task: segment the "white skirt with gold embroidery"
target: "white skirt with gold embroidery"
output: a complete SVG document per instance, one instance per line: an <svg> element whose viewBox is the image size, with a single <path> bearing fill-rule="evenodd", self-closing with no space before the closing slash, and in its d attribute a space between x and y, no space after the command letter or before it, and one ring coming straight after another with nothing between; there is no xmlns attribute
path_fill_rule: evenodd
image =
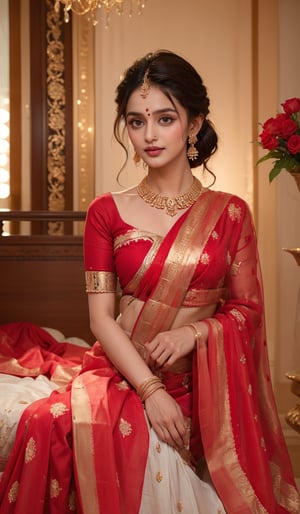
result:
<svg viewBox="0 0 300 514"><path fill-rule="evenodd" d="M176 450L159 440L154 430L151 427L150 431L149 450L142 496L142 501L139 514L176 514L180 513L185 514L225 514L224 508L213 487L208 483L201 480L185 462Z"/></svg>

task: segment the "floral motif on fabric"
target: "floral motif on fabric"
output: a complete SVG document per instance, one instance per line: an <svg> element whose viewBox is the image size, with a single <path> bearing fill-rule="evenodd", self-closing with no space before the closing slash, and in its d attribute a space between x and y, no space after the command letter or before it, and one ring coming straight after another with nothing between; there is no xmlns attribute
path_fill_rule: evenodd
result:
<svg viewBox="0 0 300 514"><path fill-rule="evenodd" d="M17 501L16 500L18 495L19 486L19 482L17 481L15 481L12 485L9 491L8 495L8 499L9 503L13 503Z"/></svg>
<svg viewBox="0 0 300 514"><path fill-rule="evenodd" d="M65 414L68 410L67 406L63 403L61 402L57 402L52 405L50 409L50 412L54 418L57 418Z"/></svg>
<svg viewBox="0 0 300 514"><path fill-rule="evenodd" d="M201 255L200 262L205 265L209 264L210 260L209 254L205 252Z"/></svg>
<svg viewBox="0 0 300 514"><path fill-rule="evenodd" d="M35 458L36 454L36 445L35 441L33 437L30 437L30 438L26 446L25 455L25 463L29 463L30 462Z"/></svg>
<svg viewBox="0 0 300 514"><path fill-rule="evenodd" d="M261 441L261 447L262 447L265 452L266 450L266 446L264 438L262 436Z"/></svg>
<svg viewBox="0 0 300 514"><path fill-rule="evenodd" d="M129 436L132 432L132 425L127 421L122 418L120 419L119 428L121 435L122 433L123 438Z"/></svg>
<svg viewBox="0 0 300 514"><path fill-rule="evenodd" d="M215 240L217 240L219 237L218 233L214 230L212 233L212 238Z"/></svg>
<svg viewBox="0 0 300 514"><path fill-rule="evenodd" d="M161 453L161 446L159 442L157 442L156 447L156 449L157 453Z"/></svg>
<svg viewBox="0 0 300 514"><path fill-rule="evenodd" d="M277 465L273 463L271 463L272 476L273 480L275 494L278 501L281 505L285 507L287 512L290 514L299 514L300 510L300 506L299 497L297 492L294 487L282 480L282 476L279 469Z"/></svg>
<svg viewBox="0 0 300 514"><path fill-rule="evenodd" d="M231 256L229 252L227 252L226 259L226 261L229 267L231 264L232 260Z"/></svg>
<svg viewBox="0 0 300 514"><path fill-rule="evenodd" d="M12 431L12 425L5 422L1 420L0 423L0 446L1 450L4 448L7 441ZM5 412L10 412L10 410L6 409L5 408Z"/></svg>
<svg viewBox="0 0 300 514"><path fill-rule="evenodd" d="M50 483L50 498L57 498L59 495L62 489L59 484L58 480L56 479L52 479Z"/></svg>
<svg viewBox="0 0 300 514"><path fill-rule="evenodd" d="M231 267L231 268L230 272L232 276L236 276L238 275L240 270L241 262L235 263L237 262L234 262Z"/></svg>
<svg viewBox="0 0 300 514"><path fill-rule="evenodd" d="M124 380L120 381L120 382L116 384L117 389L121 391L128 390L129 388L128 382L125 380Z"/></svg>
<svg viewBox="0 0 300 514"><path fill-rule="evenodd" d="M156 475L156 481L159 483L162 481L163 477L160 471L158 471Z"/></svg>
<svg viewBox="0 0 300 514"><path fill-rule="evenodd" d="M241 218L241 208L233 203L230 203L228 206L228 211L229 217L232 221L236 221L240 222Z"/></svg>
<svg viewBox="0 0 300 514"><path fill-rule="evenodd" d="M181 501L178 501L177 504L177 508L178 512L183 512L183 505Z"/></svg>
<svg viewBox="0 0 300 514"><path fill-rule="evenodd" d="M237 309L233 309L230 311L233 317L237 320L238 324L239 331L240 330L242 330L245 324L245 318L242 313L238 310Z"/></svg>
<svg viewBox="0 0 300 514"><path fill-rule="evenodd" d="M242 354L241 358L240 356L240 362L243 364L247 363L246 362L246 358L245 354Z"/></svg>
<svg viewBox="0 0 300 514"><path fill-rule="evenodd" d="M76 510L76 491L74 490L70 492L68 499L68 507L71 512L75 512Z"/></svg>
<svg viewBox="0 0 300 514"><path fill-rule="evenodd" d="M189 376L190 375L184 374L184 375L182 379L182 383L181 381L183 387L188 388L190 384L191 380Z"/></svg>

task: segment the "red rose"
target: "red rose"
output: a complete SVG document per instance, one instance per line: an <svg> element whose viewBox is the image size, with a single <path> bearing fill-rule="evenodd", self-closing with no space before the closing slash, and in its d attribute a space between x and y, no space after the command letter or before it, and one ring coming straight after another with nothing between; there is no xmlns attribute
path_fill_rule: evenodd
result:
<svg viewBox="0 0 300 514"><path fill-rule="evenodd" d="M260 135L260 140L263 148L268 150L272 150L278 147L279 143L275 136L271 134L268 130L264 130Z"/></svg>
<svg viewBox="0 0 300 514"><path fill-rule="evenodd" d="M278 119L273 117L266 120L267 121L263 124L263 128L264 132L268 132L270 134L277 135L278 133Z"/></svg>
<svg viewBox="0 0 300 514"><path fill-rule="evenodd" d="M296 113L296 112L300 111L300 98L292 98L285 101L285 102L281 104L285 112L285 113L290 114Z"/></svg>
<svg viewBox="0 0 300 514"><path fill-rule="evenodd" d="M288 119L282 120L282 122L280 126L280 136L284 138L287 138L293 134L297 131L298 127L297 123L289 118Z"/></svg>
<svg viewBox="0 0 300 514"><path fill-rule="evenodd" d="M288 141L287 144L288 149L290 153L294 155L300 152L300 136L298 135L292 135Z"/></svg>

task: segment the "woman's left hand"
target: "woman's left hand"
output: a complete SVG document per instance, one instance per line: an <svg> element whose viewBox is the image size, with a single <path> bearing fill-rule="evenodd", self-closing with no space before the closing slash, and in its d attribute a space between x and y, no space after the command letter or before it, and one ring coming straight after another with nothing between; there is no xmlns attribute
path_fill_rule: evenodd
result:
<svg viewBox="0 0 300 514"><path fill-rule="evenodd" d="M163 368L166 369L174 364L179 359L189 354L194 349L195 343L195 339L193 331L190 327L185 326L168 331L159 333L151 342L145 343L145 348L148 353L148 359L146 359L147 364L153 369Z"/></svg>

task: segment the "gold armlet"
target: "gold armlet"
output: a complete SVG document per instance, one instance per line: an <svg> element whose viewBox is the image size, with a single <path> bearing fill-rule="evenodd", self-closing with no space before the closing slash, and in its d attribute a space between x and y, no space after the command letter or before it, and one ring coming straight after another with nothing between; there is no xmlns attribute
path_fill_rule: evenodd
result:
<svg viewBox="0 0 300 514"><path fill-rule="evenodd" d="M190 327L192 330L194 334L194 344L197 345L200 341L202 334L202 333L198 328L197 324L195 323L190 323L182 326Z"/></svg>
<svg viewBox="0 0 300 514"><path fill-rule="evenodd" d="M115 273L111 272L97 271L85 271L86 291L88 293L103 293L110 292L115 293L117 288L117 281Z"/></svg>

